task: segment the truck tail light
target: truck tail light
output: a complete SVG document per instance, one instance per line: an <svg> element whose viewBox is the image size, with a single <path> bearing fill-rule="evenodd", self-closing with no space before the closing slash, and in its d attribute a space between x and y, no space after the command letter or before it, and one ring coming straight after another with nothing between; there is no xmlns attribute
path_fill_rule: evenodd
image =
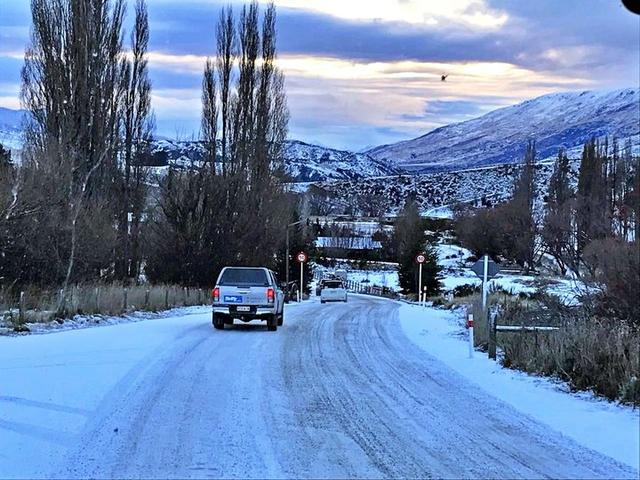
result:
<svg viewBox="0 0 640 480"><path fill-rule="evenodd" d="M273 288L268 288L267 291L267 299L269 303L273 303L275 300L275 292Z"/></svg>
<svg viewBox="0 0 640 480"><path fill-rule="evenodd" d="M218 302L219 300L220 292L219 287L216 287L212 290L212 294L211 294L213 302Z"/></svg>

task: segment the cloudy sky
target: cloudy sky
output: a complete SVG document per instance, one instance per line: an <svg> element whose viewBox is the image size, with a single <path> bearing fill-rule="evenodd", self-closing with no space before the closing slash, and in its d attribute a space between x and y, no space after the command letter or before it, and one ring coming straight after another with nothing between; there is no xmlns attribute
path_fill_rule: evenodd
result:
<svg viewBox="0 0 640 480"><path fill-rule="evenodd" d="M414 137L442 125L472 118L496 108L554 91L619 88L639 85L640 18L626 11L617 0L277 0L279 62L286 75L289 106L291 111L290 137L337 148L359 149ZM200 85L204 59L214 51L214 28L220 7L229 1L207 0L148 0L151 32L150 69L154 89L153 103L160 135L185 138L197 135L200 107ZM29 0L0 0L0 106L18 108L19 75L25 46L28 41L30 20ZM231 2L237 10L243 2L236 0ZM444 83L439 79L442 73L450 75Z"/></svg>

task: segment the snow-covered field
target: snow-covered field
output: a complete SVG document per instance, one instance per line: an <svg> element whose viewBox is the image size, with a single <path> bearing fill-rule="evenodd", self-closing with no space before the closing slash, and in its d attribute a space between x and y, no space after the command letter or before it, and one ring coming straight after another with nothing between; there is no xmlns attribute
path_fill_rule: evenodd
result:
<svg viewBox="0 0 640 480"><path fill-rule="evenodd" d="M446 312L408 306L388 300L352 295L348 303L321 305L317 299L287 306L284 326L271 333L261 324L242 325L221 332L211 329L209 308L191 308L175 316L39 335L0 337L0 478L135 478L239 477L244 478L392 477L505 478L638 478L631 456L637 413L563 393L547 383L511 374L476 359L468 371L464 367L466 350ZM588 443L587 433L599 438Z"/></svg>
<svg viewBox="0 0 640 480"><path fill-rule="evenodd" d="M405 334L416 344L461 375L501 401L585 446L636 468L640 469L640 411L627 406L621 406L597 398L590 393L570 394L566 385L547 378L531 376L521 372L504 368L494 361L489 360L485 353L475 352L472 359L468 358L468 333L464 326L463 312L420 307L413 305L403 305L400 310L400 323Z"/></svg>
<svg viewBox="0 0 640 480"><path fill-rule="evenodd" d="M531 275L517 275L501 272L498 276L488 282L489 292L493 289L499 289L516 295L521 293L532 294L542 287L547 293L555 295L568 305L577 302L577 295L585 289L584 285L572 279L560 277L539 277ZM480 286L482 282L470 269L472 263L467 261L471 254L470 250L454 245L441 244L437 247L439 262L443 268L442 279L443 291L448 292L462 285L469 285Z"/></svg>

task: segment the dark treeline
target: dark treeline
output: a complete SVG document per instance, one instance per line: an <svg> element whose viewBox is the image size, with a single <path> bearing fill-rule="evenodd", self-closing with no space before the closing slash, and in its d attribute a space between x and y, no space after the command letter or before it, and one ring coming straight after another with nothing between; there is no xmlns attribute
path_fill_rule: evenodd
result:
<svg viewBox="0 0 640 480"><path fill-rule="evenodd" d="M513 197L508 201L490 208L476 209L466 206L459 206L456 213L456 230L461 243L477 255L488 254L496 260L514 262L527 271L538 270L546 258L552 259L559 273L563 275L569 272L587 282L603 288L597 304L610 314L640 321L640 311L637 300L640 295L640 264L639 257L640 213L638 156L633 156L630 141L621 147L615 139L606 139L600 140L592 139L584 145L576 182L566 152L560 151L556 159L547 194L544 198L536 193L535 170L535 146L531 142L527 148L521 173L515 184Z"/></svg>
<svg viewBox="0 0 640 480"><path fill-rule="evenodd" d="M103 281L137 282L145 278L153 282L173 282L188 285L210 285L222 264L264 264L283 272L284 235L286 224L297 220L297 197L284 191L281 181L280 151L287 132L288 116L283 74L276 68L276 14L273 4L260 12L256 1L244 7L236 16L230 7L223 9L216 27L212 24L212 58L207 61L202 81L202 138L207 147L206 159L185 170L170 169L165 176L151 175L148 166L154 124L147 61L149 29L145 0L136 0L133 30L126 37L123 25L126 13L126 0L31 0L32 32L22 73L21 103L30 113L21 161L12 163L8 152L0 150L0 287L15 289L27 285L66 289L73 283ZM293 229L292 243L306 245L303 232Z"/></svg>

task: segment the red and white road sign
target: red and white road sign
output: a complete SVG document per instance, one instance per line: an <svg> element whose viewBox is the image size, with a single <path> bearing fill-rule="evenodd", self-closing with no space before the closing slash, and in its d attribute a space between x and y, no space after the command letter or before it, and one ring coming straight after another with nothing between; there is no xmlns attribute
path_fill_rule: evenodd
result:
<svg viewBox="0 0 640 480"><path fill-rule="evenodd" d="M426 262L426 255L421 253L422 254L418 254L415 258L415 260L418 264L422 264Z"/></svg>
<svg viewBox="0 0 640 480"><path fill-rule="evenodd" d="M297 262L303 263L307 262L308 258L307 254L305 252L301 252L296 255Z"/></svg>

